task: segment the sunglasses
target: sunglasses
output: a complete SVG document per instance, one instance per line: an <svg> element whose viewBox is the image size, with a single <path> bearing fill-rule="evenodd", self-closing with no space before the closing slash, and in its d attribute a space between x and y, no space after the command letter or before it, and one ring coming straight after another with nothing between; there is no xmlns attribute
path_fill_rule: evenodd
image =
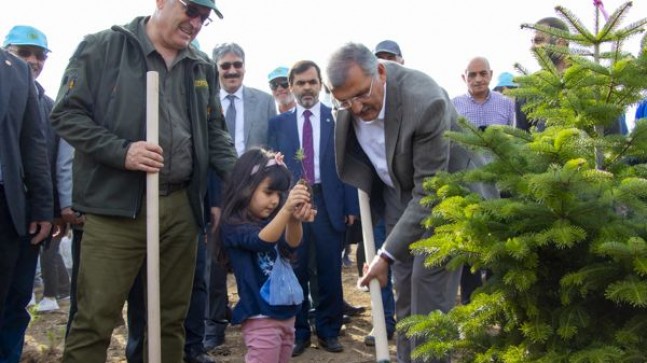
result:
<svg viewBox="0 0 647 363"><path fill-rule="evenodd" d="M232 66L237 69L239 69L243 67L243 62L239 61L234 61L236 62L226 62L219 64L219 67L223 70L229 70Z"/></svg>
<svg viewBox="0 0 647 363"><path fill-rule="evenodd" d="M203 26L208 26L213 20L209 17L210 11L206 13L202 13L198 7L191 4L187 4L184 0L178 0L185 8L185 13L191 20L200 16Z"/></svg>
<svg viewBox="0 0 647 363"><path fill-rule="evenodd" d="M284 89L288 89L289 88L289 84L287 81L277 82L274 81L270 82L270 87L272 91L274 91L281 87Z"/></svg>
<svg viewBox="0 0 647 363"><path fill-rule="evenodd" d="M43 51L41 50L37 50L33 51L29 49L25 48L16 48L16 53L19 57L24 58L30 58L32 55L36 57L36 59L40 61L44 61L48 58L47 54Z"/></svg>

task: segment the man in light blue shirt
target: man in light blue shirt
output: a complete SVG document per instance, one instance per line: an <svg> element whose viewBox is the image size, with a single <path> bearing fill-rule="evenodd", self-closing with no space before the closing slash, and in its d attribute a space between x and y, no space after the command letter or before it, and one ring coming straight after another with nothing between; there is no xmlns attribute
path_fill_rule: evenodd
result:
<svg viewBox="0 0 647 363"><path fill-rule="evenodd" d="M473 124L481 128L484 128L490 125L504 125L515 126L515 108L513 100L497 92L493 92L488 88L493 74L487 59L483 57L475 57L469 63L462 77L468 88L468 92L463 95L455 97L452 101L459 114L465 117Z"/></svg>

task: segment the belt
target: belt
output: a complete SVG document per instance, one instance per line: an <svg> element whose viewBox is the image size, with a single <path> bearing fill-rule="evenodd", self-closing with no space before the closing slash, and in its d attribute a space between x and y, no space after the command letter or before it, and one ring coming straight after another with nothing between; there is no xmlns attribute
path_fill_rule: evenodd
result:
<svg viewBox="0 0 647 363"><path fill-rule="evenodd" d="M159 186L159 195L162 196L167 196L175 192L183 189L187 186L188 182L185 182L181 183L161 183Z"/></svg>

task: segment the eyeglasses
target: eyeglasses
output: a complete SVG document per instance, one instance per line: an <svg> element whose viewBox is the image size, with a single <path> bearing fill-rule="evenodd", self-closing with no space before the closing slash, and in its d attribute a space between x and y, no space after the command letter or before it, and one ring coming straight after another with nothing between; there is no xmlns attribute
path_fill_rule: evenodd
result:
<svg viewBox="0 0 647 363"><path fill-rule="evenodd" d="M200 17L203 26L208 26L213 20L209 17L211 10L207 13L201 12L199 8L195 5L189 4L182 0L178 0L185 8L185 13L188 17L192 19Z"/></svg>
<svg viewBox="0 0 647 363"><path fill-rule="evenodd" d="M375 78L374 76L371 81L370 87L368 92L362 95L356 96L342 101L338 100L333 97L331 98L332 100L333 108L338 111L350 109L353 106L354 102L361 102L367 99L371 96L372 92L372 88Z"/></svg>
<svg viewBox="0 0 647 363"><path fill-rule="evenodd" d="M289 84L288 81L277 82L273 81L269 83L271 90L274 91L281 87L284 89L288 89L289 88Z"/></svg>
<svg viewBox="0 0 647 363"><path fill-rule="evenodd" d="M32 50L25 48L20 48L16 47L15 51L18 56L22 58L30 58L32 55L36 57L37 60L41 61L45 61L48 57L46 53L42 50Z"/></svg>
<svg viewBox="0 0 647 363"><path fill-rule="evenodd" d="M232 66L237 69L239 69L243 67L243 62L239 61L234 61L236 62L226 62L219 64L219 67L223 70L229 70Z"/></svg>

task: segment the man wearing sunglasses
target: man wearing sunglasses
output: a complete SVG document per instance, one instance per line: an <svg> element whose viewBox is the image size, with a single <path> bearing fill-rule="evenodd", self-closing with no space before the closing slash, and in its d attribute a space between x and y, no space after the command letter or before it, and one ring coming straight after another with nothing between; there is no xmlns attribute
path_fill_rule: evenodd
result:
<svg viewBox="0 0 647 363"><path fill-rule="evenodd" d="M424 73L404 67L392 61L380 61L364 44L348 43L335 51L330 58L327 68L328 85L331 90L335 109L335 151L337 172L343 181L370 194L373 219L384 218L387 236L384 244L370 264L360 283L364 286L377 277L382 287L386 286L389 267L392 271L396 296L396 316L398 320L411 315L426 314L436 310L447 312L455 305L461 270L447 270L444 266L424 267L425 255L411 253L409 245L431 232L424 229L421 222L431 214L430 209L419 202L428 193L424 190L423 181L441 171L456 171L481 165L483 161L481 157L469 153L443 136L445 132L456 127L458 115L445 91L432 79ZM420 343L401 334L397 338L398 363L411 362L411 351ZM450 362L448 358L432 362Z"/></svg>
<svg viewBox="0 0 647 363"><path fill-rule="evenodd" d="M131 23L85 36L70 59L51 117L55 130L75 148L73 208L86 214L77 283L78 309L73 319L65 343L63 362L105 362L111 334L133 282L144 263L146 255L146 237L145 182L147 173L159 173L160 279L160 291L162 363L181 363L184 358L184 323L192 288L199 230L205 226L203 203L207 185L207 172L211 166L224 179L237 159L232 141L227 131L217 93L218 88L216 71L207 56L189 45L208 22L212 11L221 18L213 0L158 0L151 4L154 10L151 16L136 17ZM156 71L159 76L159 144L146 142L146 71Z"/></svg>
<svg viewBox="0 0 647 363"><path fill-rule="evenodd" d="M0 171L0 362L19 362L23 346L24 335L30 320L30 315L26 308L32 295L33 283L38 255L39 244L49 236L53 214L52 181L48 164L45 138L43 134L36 93L31 72L27 64L19 58L0 47L0 162L1 166Z"/></svg>
<svg viewBox="0 0 647 363"><path fill-rule="evenodd" d="M283 113L289 111L297 105L293 94L290 92L288 78L287 79L289 68L281 66L269 73L268 80L270 89L278 107L278 112Z"/></svg>
<svg viewBox="0 0 647 363"><path fill-rule="evenodd" d="M266 146L268 120L277 114L273 97L267 93L255 88L244 86L243 83L246 71L245 66L245 53L241 46L235 43L224 43L216 46L213 51L213 59L217 66L221 88L220 97L229 131L232 136L238 155L253 147Z"/></svg>
<svg viewBox="0 0 647 363"><path fill-rule="evenodd" d="M266 145L268 120L276 114L276 107L272 96L258 89L243 85L245 74L245 53L241 46L235 43L223 43L215 46L212 53L219 79L220 89L218 97L223 107L228 132L234 141L236 151L239 156L252 147L261 147ZM229 324L230 312L227 289L227 272L213 260L207 260L206 267L208 274L208 310L206 320L204 346L207 351L213 351L225 342L226 328ZM212 233L216 229L220 216L220 200L219 196L222 188L222 180L216 175L211 174L209 180L209 189L211 209L211 225ZM209 249L214 246L210 244Z"/></svg>
<svg viewBox="0 0 647 363"><path fill-rule="evenodd" d="M59 248L62 238L65 234L68 223L74 224L78 222L75 213L71 208L72 192L72 168L73 150L70 145L59 137L54 131L49 121L49 117L54 101L46 95L44 89L37 80L42 71L49 52L47 39L44 33L34 27L22 25L17 25L12 28L5 38L3 45L7 50L23 59L30 67L37 91L42 124L41 128L46 137L49 161L54 189L54 210L55 222L50 242L42 248L40 255L41 269L44 288L43 298L38 305L38 312L45 312L59 309L57 298L69 296L70 290L69 275L62 258Z"/></svg>

